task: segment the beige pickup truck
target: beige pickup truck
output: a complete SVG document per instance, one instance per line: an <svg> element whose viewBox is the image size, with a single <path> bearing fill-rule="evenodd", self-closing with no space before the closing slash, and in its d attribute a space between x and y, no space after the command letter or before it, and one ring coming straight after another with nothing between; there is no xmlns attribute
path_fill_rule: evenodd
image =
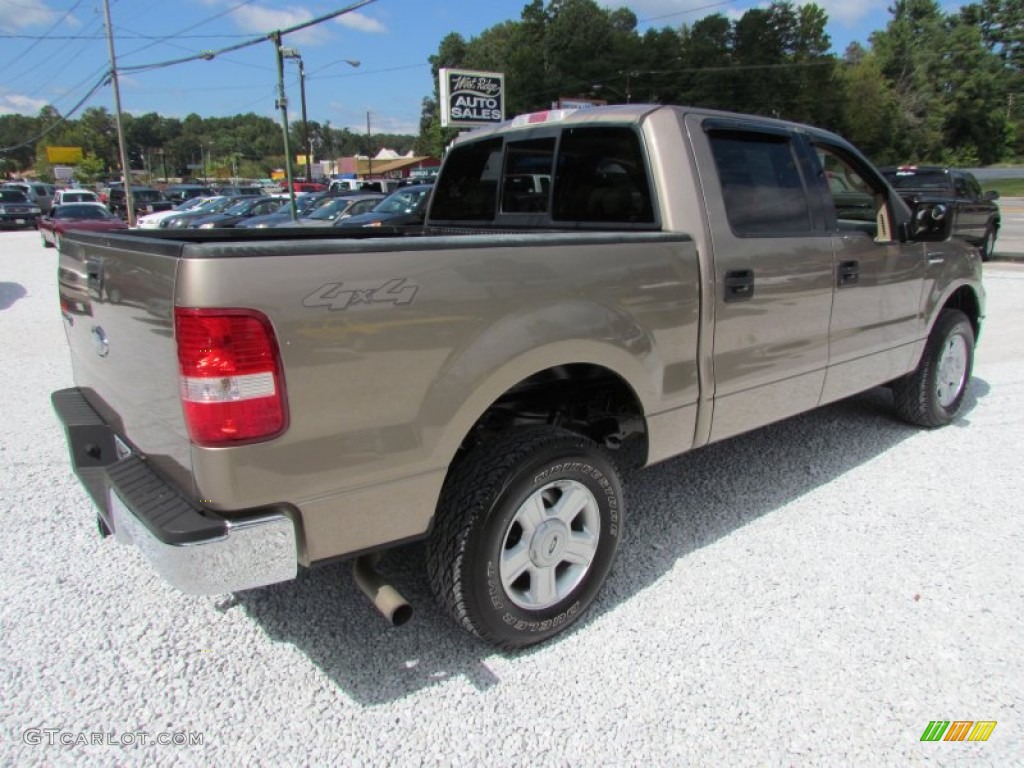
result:
<svg viewBox="0 0 1024 768"><path fill-rule="evenodd" d="M59 294L77 385L52 396L66 430L73 467L98 507L100 531L136 545L166 580L192 594L242 590L294 578L298 569L348 557L361 586L396 624L408 618L411 609L373 567L380 551L425 539L429 580L440 604L468 631L503 648L524 646L552 637L580 617L603 584L626 524L620 474L880 385L890 386L897 414L925 428L949 424L962 410L984 308L979 251L949 236L949 218L940 204L911 210L855 148L831 133L787 122L670 106L629 105L528 115L459 137L446 155L422 233L412 236L376 228L339 236L337 231L73 234L64 239L59 268Z"/></svg>

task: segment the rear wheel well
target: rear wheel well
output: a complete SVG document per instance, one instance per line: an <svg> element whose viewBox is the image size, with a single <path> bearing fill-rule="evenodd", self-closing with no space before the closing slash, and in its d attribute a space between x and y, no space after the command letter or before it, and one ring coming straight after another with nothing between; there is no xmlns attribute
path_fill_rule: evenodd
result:
<svg viewBox="0 0 1024 768"><path fill-rule="evenodd" d="M500 431L516 426L533 425L552 425L584 435L610 450L619 466L627 470L646 464L648 443L646 422L640 400L626 381L611 370L595 364L573 363L542 370L521 381L509 389L490 405L477 421L462 443L456 458Z"/></svg>

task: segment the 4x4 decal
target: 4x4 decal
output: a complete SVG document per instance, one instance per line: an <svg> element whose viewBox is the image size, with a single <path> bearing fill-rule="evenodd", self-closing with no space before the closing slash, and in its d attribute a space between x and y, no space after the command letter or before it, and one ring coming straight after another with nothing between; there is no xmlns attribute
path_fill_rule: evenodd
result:
<svg viewBox="0 0 1024 768"><path fill-rule="evenodd" d="M355 284L331 283L322 286L303 299L303 306L309 308L325 307L331 311L344 311L355 305L364 304L386 303L398 306L411 304L419 289L418 285L408 283L405 278L396 278L387 281L382 285L366 287Z"/></svg>

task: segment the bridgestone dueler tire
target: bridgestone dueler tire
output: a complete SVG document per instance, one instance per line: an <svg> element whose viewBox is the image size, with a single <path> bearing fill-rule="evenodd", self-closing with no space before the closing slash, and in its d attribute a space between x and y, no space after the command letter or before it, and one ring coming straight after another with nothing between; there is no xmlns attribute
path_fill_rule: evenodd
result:
<svg viewBox="0 0 1024 768"><path fill-rule="evenodd" d="M904 420L916 425L929 428L939 427L950 423L958 416L963 407L973 366L975 339L973 327L965 314L958 310L947 309L941 313L928 339L917 370L893 382L893 392L897 411ZM964 357L962 369L951 380L959 380L959 386L950 390L948 379L944 382L940 380L943 359L955 346L959 351L961 342ZM945 395L940 394L943 383L948 391Z"/></svg>
<svg viewBox="0 0 1024 768"><path fill-rule="evenodd" d="M600 591L615 555L623 523L623 493L613 463L592 440L556 427L513 428L466 454L452 470L441 493L433 531L426 547L430 584L439 603L462 627L483 640L506 650L536 644L566 629L581 616ZM530 535L522 527L519 532L524 545L535 541L539 557L552 554L558 565L539 569L568 585L566 594L556 588L551 603L534 610L522 606L523 598L515 581L510 592L504 584L501 555L510 552L509 544L530 501L557 495L561 486L590 501L584 506L590 525L565 530L565 537L557 531L545 540L542 534L548 519L558 525L557 505L543 512L552 515ZM578 582L563 578L572 567L560 561L562 545L574 535L589 536L596 533L593 555Z"/></svg>

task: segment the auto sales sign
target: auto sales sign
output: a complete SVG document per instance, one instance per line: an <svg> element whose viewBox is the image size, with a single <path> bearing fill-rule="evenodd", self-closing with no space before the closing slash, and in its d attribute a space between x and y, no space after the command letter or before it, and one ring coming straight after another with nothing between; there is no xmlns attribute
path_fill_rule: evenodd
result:
<svg viewBox="0 0 1024 768"><path fill-rule="evenodd" d="M477 127L502 122L504 118L504 73L499 73L450 69L445 68L439 71L442 127Z"/></svg>

